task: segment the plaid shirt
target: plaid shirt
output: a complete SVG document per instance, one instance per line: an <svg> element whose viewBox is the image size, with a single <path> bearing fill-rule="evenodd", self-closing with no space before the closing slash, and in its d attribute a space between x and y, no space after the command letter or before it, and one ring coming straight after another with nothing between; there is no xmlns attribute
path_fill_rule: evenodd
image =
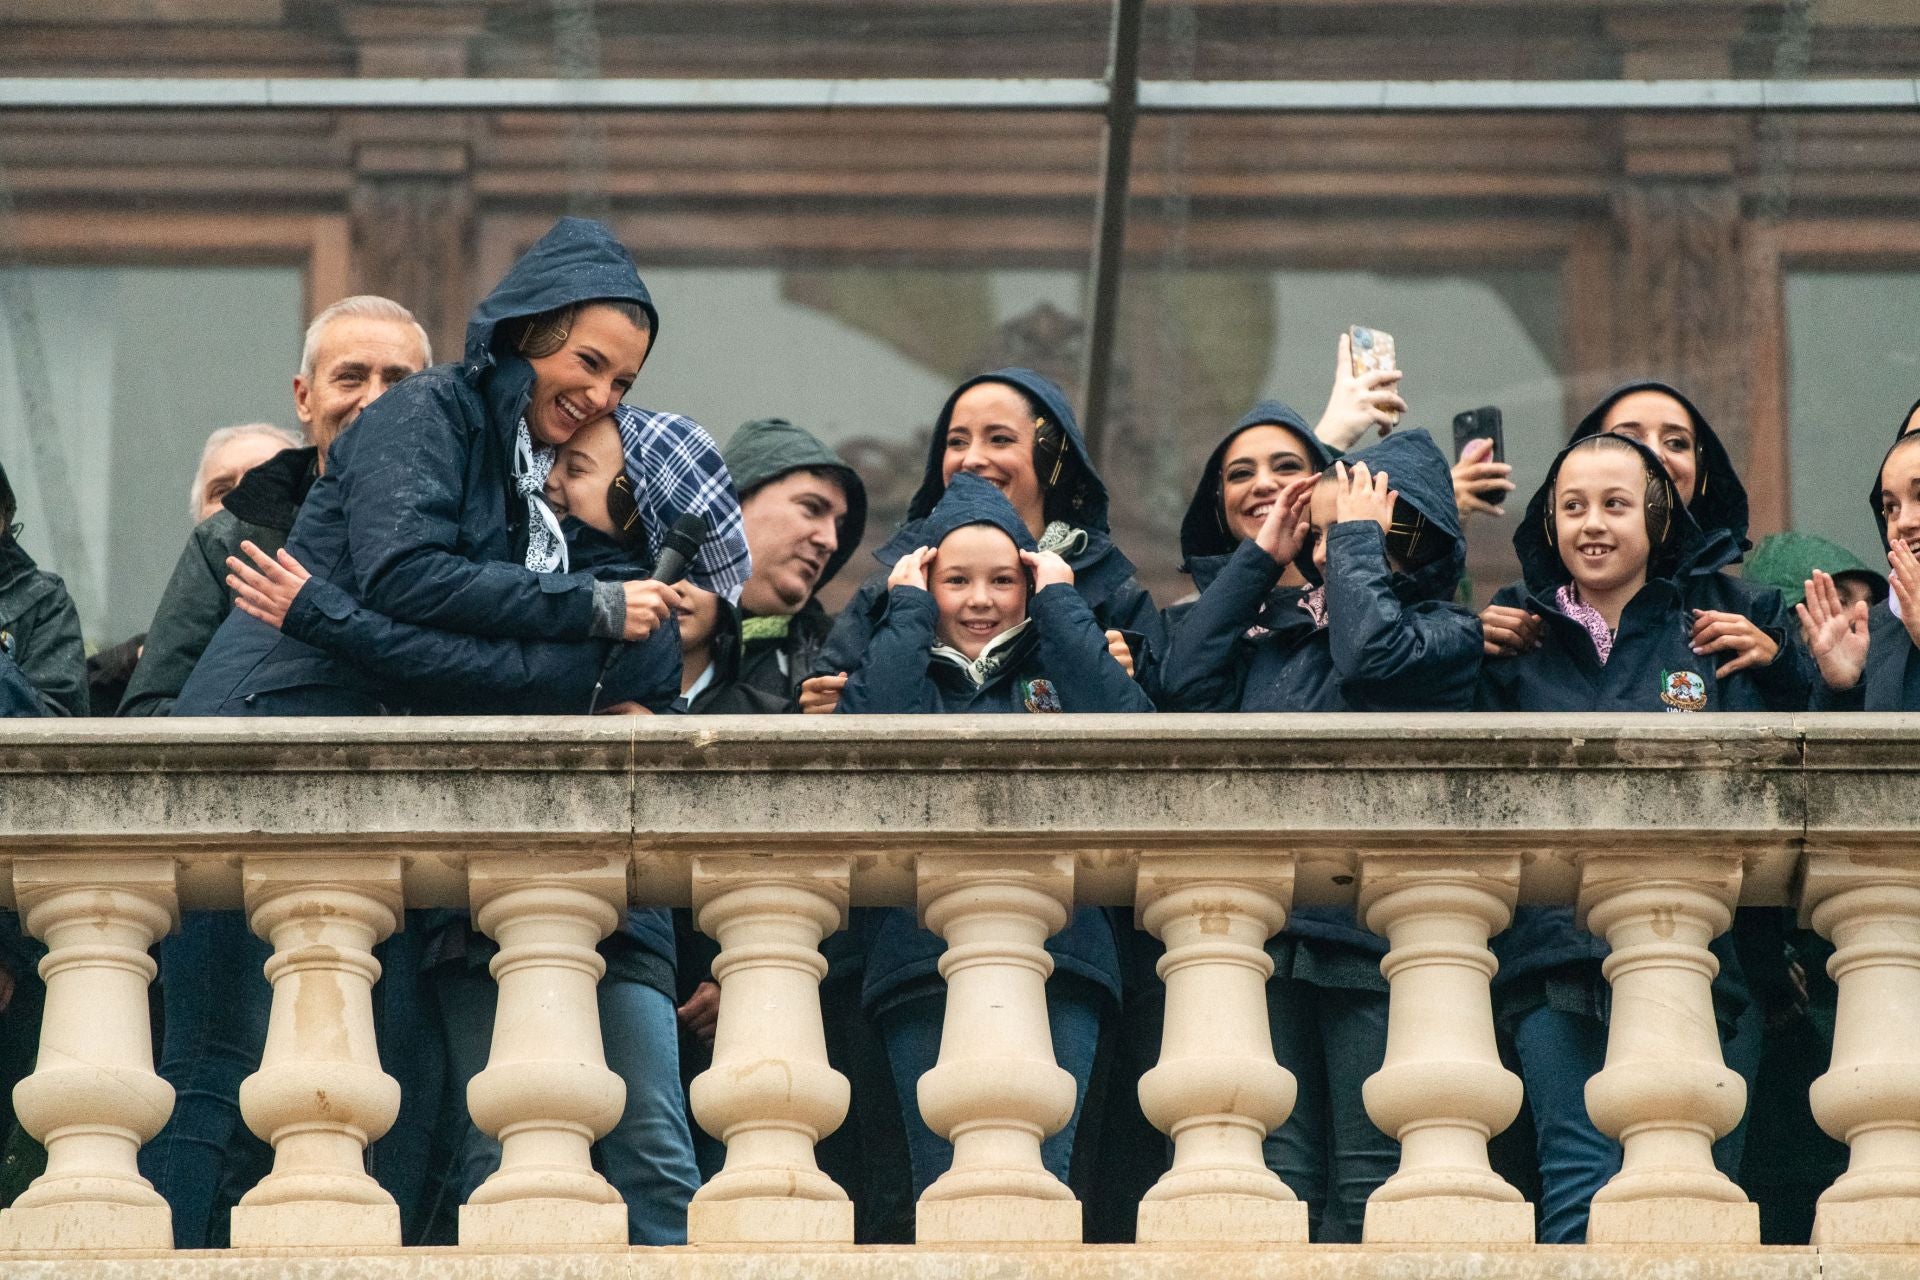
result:
<svg viewBox="0 0 1920 1280"><path fill-rule="evenodd" d="M685 514L696 513L706 517L709 533L689 567L689 577L700 586L735 603L752 569L738 496L719 449L700 425L683 415L639 409L622 404L614 410L628 474L632 482L649 546L658 551L675 521Z"/></svg>

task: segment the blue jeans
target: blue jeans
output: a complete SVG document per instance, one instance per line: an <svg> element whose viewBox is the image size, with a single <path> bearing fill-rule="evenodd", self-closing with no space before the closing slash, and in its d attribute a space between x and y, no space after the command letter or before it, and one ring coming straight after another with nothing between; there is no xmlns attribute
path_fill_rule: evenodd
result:
<svg viewBox="0 0 1920 1280"><path fill-rule="evenodd" d="M607 1065L626 1082L626 1105L616 1126L594 1146L600 1168L627 1203L630 1243L646 1245L686 1244L687 1205L700 1182L681 1089L678 1059L678 1026L673 1001L664 993L636 981L601 981L597 995ZM450 1082L464 1093L466 1084L485 1067L491 1043L498 988L484 969L450 965L436 980L449 1034ZM462 1203L498 1167L502 1148L496 1139L476 1129L468 1119L455 1173Z"/></svg>
<svg viewBox="0 0 1920 1280"><path fill-rule="evenodd" d="M920 1117L917 1098L918 1078L937 1063L946 1001L946 984L936 979L920 991L890 1001L877 1016L905 1127L915 1200L952 1164L952 1144L934 1133ZM1095 984L1070 974L1057 974L1046 983L1049 1026L1056 1063L1073 1076L1077 1087L1074 1109L1065 1126L1042 1142L1041 1154L1044 1166L1064 1183L1069 1175L1075 1138L1099 1042L1102 1021L1112 1002L1107 993Z"/></svg>
<svg viewBox="0 0 1920 1280"><path fill-rule="evenodd" d="M262 969L273 948L250 930L244 911L186 912L180 931L161 942L160 957L164 1025L159 1072L176 1090L175 1107L165 1128L139 1153L139 1168L171 1206L177 1249L217 1247L227 1242L225 1211L272 1169L272 1150L245 1126L237 1102L242 1081L260 1067L273 996ZM402 931L374 949L384 972L374 991L374 1015L382 1068L402 1085L402 1103L393 1127L368 1150L369 1171L395 1196L402 1215L404 1241L418 1242L433 1118L438 1109L441 1059L433 1036L422 1036L415 931Z"/></svg>
<svg viewBox="0 0 1920 1280"><path fill-rule="evenodd" d="M1538 1237L1539 1243L1584 1243L1590 1204L1593 1195L1621 1168L1621 1145L1596 1129L1588 1114L1584 1094L1585 1084L1604 1064L1608 1029L1598 1019L1542 1005L1520 1018L1513 1026L1514 1047L1535 1124L1541 1185Z"/></svg>
<svg viewBox="0 0 1920 1280"><path fill-rule="evenodd" d="M1291 1116L1263 1144L1264 1161L1308 1206L1312 1238L1321 1242L1357 1242L1361 1236L1367 1199L1399 1166L1399 1145L1374 1126L1363 1105L1362 1084L1384 1062L1388 1000L1386 993L1320 986L1283 976L1268 982L1267 998L1274 1057L1296 1077L1299 1093Z"/></svg>
<svg viewBox="0 0 1920 1280"><path fill-rule="evenodd" d="M164 939L158 948L164 1019L159 1073L175 1090L175 1105L166 1126L139 1153L139 1169L167 1201L172 1211L176 1249L206 1248L225 1243L224 1210L271 1169L272 1150L245 1128L237 1100L242 1081L259 1068L271 1007L271 989L261 970L273 949L250 930L244 911L185 912L180 930Z"/></svg>

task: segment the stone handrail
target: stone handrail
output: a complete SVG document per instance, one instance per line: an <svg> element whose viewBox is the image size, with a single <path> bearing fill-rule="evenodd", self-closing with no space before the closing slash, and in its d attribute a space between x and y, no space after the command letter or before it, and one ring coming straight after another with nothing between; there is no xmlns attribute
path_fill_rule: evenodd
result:
<svg viewBox="0 0 1920 1280"><path fill-rule="evenodd" d="M727 1145L726 1167L697 1193L688 1225L694 1243L831 1245L852 1240L851 1204L814 1163L812 1145L845 1117L848 1085L827 1062L818 999L821 941L854 905L912 905L948 943L946 1036L918 1095L929 1124L955 1139L954 1164L919 1204L919 1240L964 1245L1079 1241L1080 1207L1040 1163L1039 1145L1073 1106L1046 1036L1044 941L1075 903L1122 906L1165 943L1166 1023L1159 1063L1140 1083L1143 1109L1174 1142L1173 1167L1139 1207L1143 1244L1302 1242L1304 1207L1261 1163L1260 1139L1290 1113L1296 1082L1273 1061L1266 1024L1264 940L1297 904L1351 904L1390 943L1388 1055L1364 1093L1370 1116L1402 1145L1401 1167L1367 1205L1366 1240L1414 1247L1529 1243L1534 1211L1490 1169L1485 1144L1517 1114L1521 1086L1494 1051L1488 942L1519 903L1567 904L1612 945L1609 1053L1586 1095L1595 1123L1624 1142L1624 1167L1593 1201L1593 1242L1720 1246L1757 1242L1756 1208L1713 1165L1709 1148L1741 1115L1745 1086L1720 1060L1707 945L1738 905L1789 906L1833 941L1840 998L1833 1064L1811 1096L1822 1127L1851 1144L1851 1166L1820 1202L1816 1245L1920 1245L1920 719L1891 716L814 718L13 722L0 729L0 898L49 949L40 1059L15 1096L22 1124L48 1147L47 1172L0 1217L0 1252L171 1248L167 1207L137 1172L136 1152L166 1121L173 1093L152 1069L148 950L187 910L244 908L272 948L273 1017L262 1063L240 1096L247 1124L274 1145L274 1169L233 1211L235 1246L392 1246L400 1239L394 1202L364 1171L363 1148L394 1120L399 1088L380 1069L371 1012L374 948L413 906L466 906L497 943L500 1014L490 1062L468 1092L474 1122L503 1141L501 1166L461 1210L462 1246L604 1247L625 1242L625 1211L588 1154L621 1110L621 1082L605 1066L596 1011L597 944L626 904L689 906L722 947L715 1063L693 1086L695 1117Z"/></svg>

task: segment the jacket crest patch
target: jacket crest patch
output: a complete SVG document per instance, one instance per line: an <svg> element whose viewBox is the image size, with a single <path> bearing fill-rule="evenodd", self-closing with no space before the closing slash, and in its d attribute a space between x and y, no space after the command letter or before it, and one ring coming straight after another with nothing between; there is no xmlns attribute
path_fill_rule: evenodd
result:
<svg viewBox="0 0 1920 1280"><path fill-rule="evenodd" d="M1660 699L1670 710L1682 712L1696 712L1705 710L1707 703L1707 693L1704 679L1695 672L1682 670L1670 672L1662 669Z"/></svg>
<svg viewBox="0 0 1920 1280"><path fill-rule="evenodd" d="M1063 709L1058 693L1050 680L1043 678L1022 681L1023 701L1028 712L1043 713L1061 713Z"/></svg>

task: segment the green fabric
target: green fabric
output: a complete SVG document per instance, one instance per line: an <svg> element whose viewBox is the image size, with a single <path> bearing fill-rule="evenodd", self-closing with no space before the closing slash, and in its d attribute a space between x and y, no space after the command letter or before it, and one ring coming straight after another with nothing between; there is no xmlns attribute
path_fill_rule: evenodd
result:
<svg viewBox="0 0 1920 1280"><path fill-rule="evenodd" d="M1745 581L1779 588L1789 608L1804 599L1804 584L1816 569L1835 575L1847 572L1877 573L1846 548L1815 535L1793 532L1772 534L1761 541L1748 558L1742 576Z"/></svg>
<svg viewBox="0 0 1920 1280"><path fill-rule="evenodd" d="M741 630L742 643L783 639L791 629L791 618L787 615L769 615L743 618Z"/></svg>

